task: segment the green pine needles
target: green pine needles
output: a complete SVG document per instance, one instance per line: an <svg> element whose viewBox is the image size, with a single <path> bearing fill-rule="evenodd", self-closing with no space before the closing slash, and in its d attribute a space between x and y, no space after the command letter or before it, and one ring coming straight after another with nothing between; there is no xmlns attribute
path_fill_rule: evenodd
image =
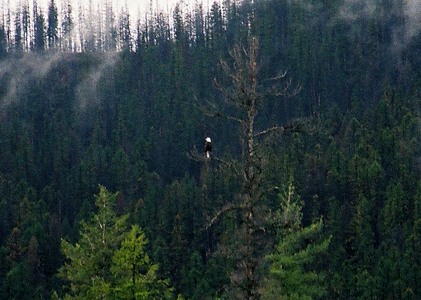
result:
<svg viewBox="0 0 421 300"><path fill-rule="evenodd" d="M298 198L294 193L294 187L290 184L287 192L279 197L281 201L280 205L281 211L278 221L278 244L275 253L268 255L266 258L269 264L268 276L263 285L261 293L263 299L283 300L284 299L305 300L318 299L326 294L326 286L323 281L325 277L322 272L319 272L318 267L323 263L317 263L316 259L322 259L327 252L330 241L330 238L325 238L322 233L323 225L322 219L306 227L302 227L302 205Z"/></svg>
<svg viewBox="0 0 421 300"><path fill-rule="evenodd" d="M127 215L118 216L114 210L116 194L109 193L102 185L96 200L97 212L88 222L82 221L79 241L74 245L62 239L62 249L67 261L59 271L59 276L69 283L63 299L170 299L172 292L168 280L162 280L157 278L158 265L152 263L148 255L144 250L148 242L142 230L138 225L133 225L129 231L127 225Z"/></svg>

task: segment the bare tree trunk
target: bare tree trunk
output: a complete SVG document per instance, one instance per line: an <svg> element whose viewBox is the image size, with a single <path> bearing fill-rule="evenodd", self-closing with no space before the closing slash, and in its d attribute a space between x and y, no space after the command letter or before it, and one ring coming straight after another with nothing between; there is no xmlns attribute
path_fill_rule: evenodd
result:
<svg viewBox="0 0 421 300"><path fill-rule="evenodd" d="M264 96L268 91L262 91L258 76L259 75L258 52L259 44L257 38L249 36L247 48L236 46L230 54L234 61L231 67L226 61L221 61L221 66L232 81L232 87L222 87L215 79L215 84L226 99L226 103L234 108L241 117L225 116L212 102L200 108L209 115L220 117L240 123L243 145L243 155L241 163L232 163L234 171L242 185L242 189L238 197L239 203L226 203L221 209L211 220L208 228L221 216L229 211L235 210L241 216L236 228L237 234L236 238L243 245L237 245L238 249L231 249L237 259L235 272L231 276L233 290L231 298L254 300L259 298L259 270L265 254L263 250L269 237L265 228L267 224L267 213L264 212L262 198L263 168L268 159L262 151L262 143L256 140L270 132L283 132L284 127L276 126L260 131L255 131L255 121L262 103ZM291 84L287 81L287 86L283 88L281 93L272 86L269 92L281 97ZM271 80L283 79L286 73L282 73ZM216 156L215 160L220 161ZM240 166L236 170L235 166Z"/></svg>

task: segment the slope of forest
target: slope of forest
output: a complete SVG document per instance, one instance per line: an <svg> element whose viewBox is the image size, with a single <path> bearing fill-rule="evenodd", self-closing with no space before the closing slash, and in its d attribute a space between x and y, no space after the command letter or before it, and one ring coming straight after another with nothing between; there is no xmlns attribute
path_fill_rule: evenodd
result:
<svg viewBox="0 0 421 300"><path fill-rule="evenodd" d="M151 298L217 299L285 299L421 299L421 201L420 168L421 21L418 12L419 1L287 1L275 0L214 3L208 12L199 6L188 12L177 6L170 17L157 11L136 22L125 9L116 14L106 0L98 14L88 9L78 16L72 15L71 1L62 1L60 8L51 0L47 12L25 0L17 11L5 10L0 27L0 299L79 299L70 265L78 245L88 252L86 238L93 234L98 216L109 218L115 228L102 270L107 268L109 278L121 276L110 263L120 266L131 242L141 244L148 256L139 272L151 272L147 283L142 283ZM206 136L213 138L212 158L207 161L201 153ZM141 297L124 293L125 284L115 281L111 286L121 299ZM247 100L260 99L252 120L249 113L255 108ZM112 209L104 211L100 201L114 201ZM253 69L253 49L258 49L256 63L260 68ZM247 84L235 87L237 75ZM242 70L257 70L250 78ZM226 104L232 99L242 101L233 105Z"/></svg>

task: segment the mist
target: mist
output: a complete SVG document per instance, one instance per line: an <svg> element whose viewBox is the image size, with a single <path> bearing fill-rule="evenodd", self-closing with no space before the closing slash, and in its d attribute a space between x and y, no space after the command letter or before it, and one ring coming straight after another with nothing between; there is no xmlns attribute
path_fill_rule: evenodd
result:
<svg viewBox="0 0 421 300"><path fill-rule="evenodd" d="M4 108L14 102L21 100L27 90L30 89L32 82L42 80L49 74L54 66L64 59L64 54L57 52L53 53L42 54L32 53L24 53L20 56L11 57L5 60L0 61L0 82L2 82L5 88L3 91L3 95L1 98L1 107Z"/></svg>
<svg viewBox="0 0 421 300"><path fill-rule="evenodd" d="M17 103L21 101L25 101L25 94L30 90L33 84L45 80L47 76L51 76L51 72L62 65L71 66L72 61L77 62L78 56L71 53L66 53L58 52L48 52L40 54L36 53L24 53L20 56L11 57L0 62L0 81L4 85L3 94L0 99L0 105L2 109L5 109L13 103ZM84 71L80 81L75 88L76 101L75 104L79 109L83 109L91 105L96 105L101 102L101 93L99 93L99 85L104 76L112 76L113 69L119 57L119 52L114 51L110 51L94 57L96 61L88 72ZM68 70L69 73L77 73L78 69ZM61 78L53 78L59 81ZM58 76L61 76L59 71Z"/></svg>
<svg viewBox="0 0 421 300"><path fill-rule="evenodd" d="M421 26L421 0L395 1L389 1L377 0L373 1L367 0L362 1L354 0L347 0L343 2L339 11L339 18L347 22L353 26L359 26L362 21L368 21L372 20L387 24L387 23L391 23L393 30L393 41L391 45L392 51L397 52L401 51L402 48L405 47L412 37L419 34Z"/></svg>

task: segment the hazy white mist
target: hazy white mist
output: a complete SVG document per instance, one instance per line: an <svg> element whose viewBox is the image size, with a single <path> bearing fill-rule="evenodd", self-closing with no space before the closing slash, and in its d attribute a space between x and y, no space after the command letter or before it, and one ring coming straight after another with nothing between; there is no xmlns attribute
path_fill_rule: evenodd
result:
<svg viewBox="0 0 421 300"><path fill-rule="evenodd" d="M149 11L151 4L154 10L167 11L171 11L176 4L180 2L185 6L194 6L197 2L201 3L202 0L144 0L108 0L106 1L112 2L114 8L116 12L120 11L121 7L123 7L127 4L129 11L132 16L136 16L140 13L141 15ZM94 7L98 7L98 3L105 3L106 0L71 0L72 6L76 9L79 5L86 6L88 5L89 1L93 1ZM46 9L51 0L38 0L38 3L42 3L43 8ZM54 0L58 8L60 8L62 3L68 0ZM33 0L26 0L31 4ZM24 0L20 0L21 1L26 1Z"/></svg>

